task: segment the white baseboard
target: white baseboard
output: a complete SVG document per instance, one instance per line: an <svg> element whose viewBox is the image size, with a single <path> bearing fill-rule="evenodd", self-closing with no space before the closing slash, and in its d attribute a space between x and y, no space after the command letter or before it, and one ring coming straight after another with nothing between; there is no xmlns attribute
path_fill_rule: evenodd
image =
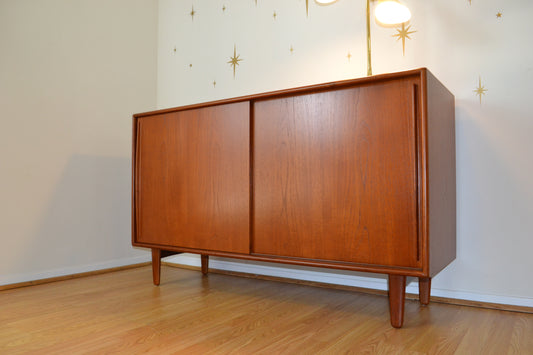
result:
<svg viewBox="0 0 533 355"><path fill-rule="evenodd" d="M289 266L279 266L280 264L245 261L230 259L210 257L209 266L213 268L228 271L277 277L315 282L366 288L370 289L387 290L387 279L385 275L374 275L374 277L361 276L361 273L357 273L334 270L335 271L322 271L323 269ZM529 307L533 307L533 299L527 298L512 297L442 289L432 287L431 294L432 296L462 300L518 306ZM200 267L201 263L198 255L188 254L180 254L166 259L166 261L177 264ZM406 288L406 292L414 294L418 294L418 284L415 278Z"/></svg>
<svg viewBox="0 0 533 355"><path fill-rule="evenodd" d="M88 272L135 264L151 261L151 256L148 254L140 256L120 259L99 263L56 269L37 272L33 273L29 273L6 275L0 275L0 285L6 285L39 280Z"/></svg>

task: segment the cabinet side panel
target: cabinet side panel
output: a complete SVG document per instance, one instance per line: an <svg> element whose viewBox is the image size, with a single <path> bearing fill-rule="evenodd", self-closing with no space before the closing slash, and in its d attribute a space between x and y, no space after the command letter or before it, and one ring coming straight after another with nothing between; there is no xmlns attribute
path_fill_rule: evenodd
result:
<svg viewBox="0 0 533 355"><path fill-rule="evenodd" d="M417 179L415 129L412 89L415 78L411 78L330 91L254 102L254 215L253 252L259 254L393 266L420 267L417 248Z"/></svg>
<svg viewBox="0 0 533 355"><path fill-rule="evenodd" d="M208 250L214 250L239 253L249 253L249 202L250 196L249 169L249 102L241 102L141 117L137 128L136 211L136 242L142 243Z"/></svg>
<svg viewBox="0 0 533 355"><path fill-rule="evenodd" d="M428 176L429 220L429 257L430 277L435 275L456 258L456 174L455 151L455 111L454 96L427 70L427 92Z"/></svg>
<svg viewBox="0 0 533 355"><path fill-rule="evenodd" d="M132 120L132 177L131 186L132 190L131 201L131 232L132 244L136 243L137 234L136 229L137 224L136 217L136 205L135 201L136 195L136 169L137 163L136 159L137 137L137 118L133 117Z"/></svg>

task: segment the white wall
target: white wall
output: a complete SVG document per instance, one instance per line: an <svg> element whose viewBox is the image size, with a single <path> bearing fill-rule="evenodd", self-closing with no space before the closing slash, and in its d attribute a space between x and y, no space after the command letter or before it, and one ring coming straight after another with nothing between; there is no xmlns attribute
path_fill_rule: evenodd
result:
<svg viewBox="0 0 533 355"><path fill-rule="evenodd" d="M530 44L530 15L533 11L533 3L527 0L513 1L495 0L475 1L461 0L439 0L427 1L403 0L413 12L411 40L406 40L406 53L403 57L401 42L392 36L397 30L381 28L372 23L374 74L426 66L456 95L458 258L433 280L433 295L533 306L533 284L531 280L533 240L533 166L531 162L533 122L531 115L533 111L533 50ZM291 1L277 0L261 1L219 0L211 1L189 0L159 0L158 107L163 108L315 83L365 76L366 70L364 0L341 0L327 7L317 5L309 0L309 17L305 16L305 0ZM246 263L217 259L214 267L380 288L386 287L384 277L368 278L364 275L324 270L313 272L308 268L283 267L258 263ZM233 54L234 44L241 59L235 77L228 62ZM475 91L480 77L486 90L481 103ZM197 265L198 260L186 255L172 260ZM193 5L196 13L193 19L190 14ZM502 18L495 16L501 10Z"/></svg>
<svg viewBox="0 0 533 355"><path fill-rule="evenodd" d="M147 252L132 249L130 239L130 196L131 114L155 108L156 98L157 36L157 0L0 0L0 238L0 285L133 263L148 260Z"/></svg>

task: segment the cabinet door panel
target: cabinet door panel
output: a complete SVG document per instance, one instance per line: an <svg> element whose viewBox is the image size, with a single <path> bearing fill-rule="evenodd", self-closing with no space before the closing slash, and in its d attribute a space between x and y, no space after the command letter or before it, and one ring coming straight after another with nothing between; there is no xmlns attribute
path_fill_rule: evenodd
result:
<svg viewBox="0 0 533 355"><path fill-rule="evenodd" d="M225 251L249 254L249 142L249 101L161 114L139 118L137 130L136 197L137 242L200 249Z"/></svg>
<svg viewBox="0 0 533 355"><path fill-rule="evenodd" d="M393 266L419 267L419 248L417 232L417 181L414 79L409 79L319 93L254 102L254 166L253 253Z"/></svg>

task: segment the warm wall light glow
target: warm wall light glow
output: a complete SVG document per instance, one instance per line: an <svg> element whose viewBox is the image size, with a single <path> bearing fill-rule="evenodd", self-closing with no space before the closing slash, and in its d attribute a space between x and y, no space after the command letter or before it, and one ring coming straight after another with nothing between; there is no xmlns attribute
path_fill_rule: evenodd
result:
<svg viewBox="0 0 533 355"><path fill-rule="evenodd" d="M394 0L387 0L379 2L375 9L375 17L377 22L382 25L388 26L400 24L408 21L411 17L411 13L407 7Z"/></svg>

